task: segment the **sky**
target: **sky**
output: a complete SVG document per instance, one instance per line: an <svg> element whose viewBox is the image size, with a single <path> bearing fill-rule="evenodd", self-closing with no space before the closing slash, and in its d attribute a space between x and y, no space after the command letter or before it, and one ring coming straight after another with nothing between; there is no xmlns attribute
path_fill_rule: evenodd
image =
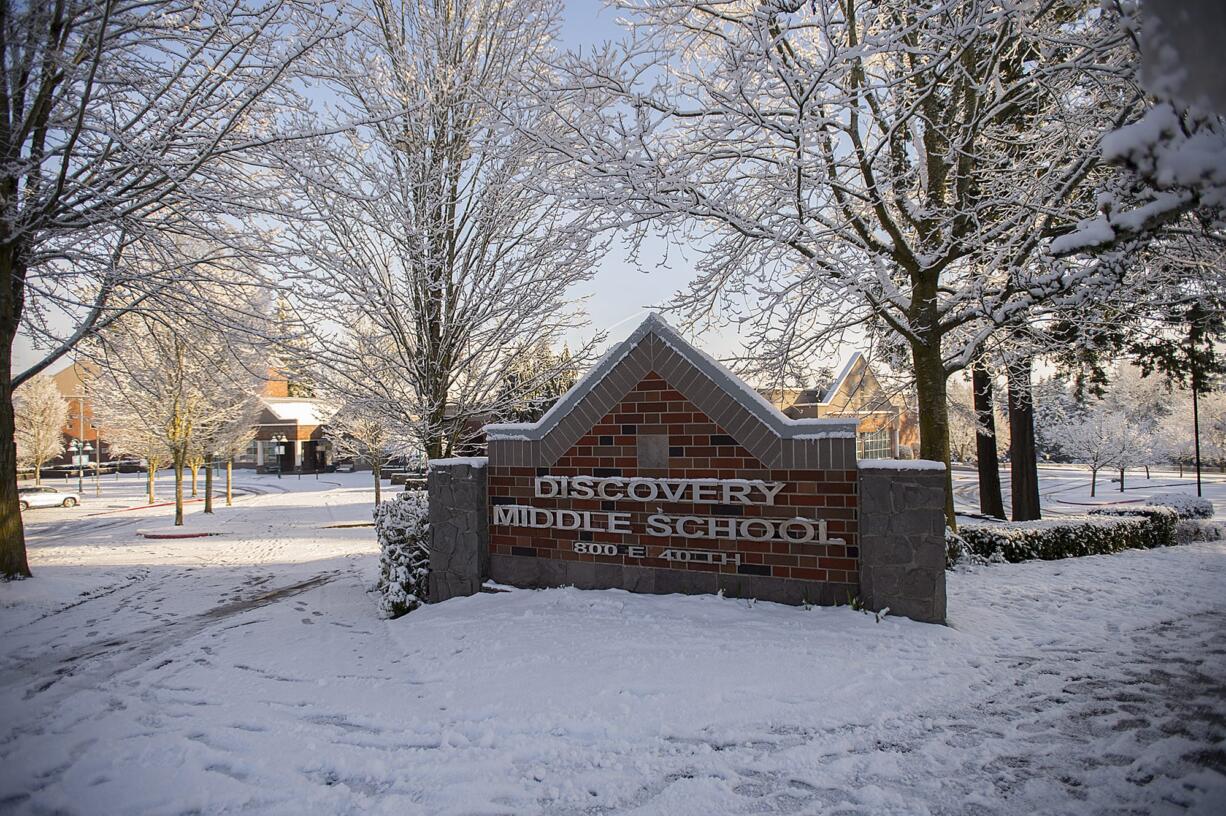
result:
<svg viewBox="0 0 1226 816"><path fill-rule="evenodd" d="M607 332L607 344L616 343L631 332L653 307L661 306L692 278L696 253L676 246L670 250L661 239L647 239L637 259L631 259L625 241L616 240L596 269L592 279L575 289L574 296L586 299L583 307L590 317L590 326L570 332L567 341L576 347L598 332ZM572 50L585 50L622 37L623 29L617 24L615 12L604 7L600 0L567 0L560 32L561 47ZM727 357L739 349L740 344L734 328L721 331L704 331L700 338L691 337L702 349L716 357ZM32 348L27 338L19 336L14 347L13 371L20 371L40 359L42 355ZM71 362L66 358L48 370L55 372ZM675 316L664 315L672 323L677 324Z"/></svg>
<svg viewBox="0 0 1226 816"><path fill-rule="evenodd" d="M669 249L661 239L648 239L641 249L637 261L629 257L629 250L624 241L615 241L590 281L576 290L576 294L589 297L584 307L592 320L588 329L572 332L570 338L574 345L598 331L608 332L608 344L617 343L631 332L653 307L660 307L677 291L684 288L693 277L695 252L675 247ZM617 12L604 6L600 0L566 0L564 18L560 33L561 47L570 50L585 50L621 38L625 30L617 24ZM713 356L724 357L737 350L740 344L733 328L720 331L704 331L701 338L687 337ZM665 314L665 319L676 326L677 317Z"/></svg>

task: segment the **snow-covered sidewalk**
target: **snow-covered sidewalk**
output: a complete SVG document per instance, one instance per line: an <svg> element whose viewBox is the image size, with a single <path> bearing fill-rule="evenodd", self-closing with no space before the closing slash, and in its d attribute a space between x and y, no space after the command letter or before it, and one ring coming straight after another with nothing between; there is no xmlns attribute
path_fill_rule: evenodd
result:
<svg viewBox="0 0 1226 816"><path fill-rule="evenodd" d="M333 492L258 496L232 512L231 535L184 541L109 542L98 563L117 578L80 599L39 600L38 581L0 587L4 656L0 669L0 812L39 813L738 814L742 813L987 814L1222 813L1226 803L1226 546L1219 543L1043 563L983 567L950 575L950 628L838 609L809 610L711 597L639 596L616 591L519 591L453 600L392 622L377 620L368 587L374 568L372 530L322 526L363 517L368 497L352 488ZM141 547L129 564L113 564L124 546ZM60 586L52 552L44 586ZM90 547L66 544L87 564Z"/></svg>

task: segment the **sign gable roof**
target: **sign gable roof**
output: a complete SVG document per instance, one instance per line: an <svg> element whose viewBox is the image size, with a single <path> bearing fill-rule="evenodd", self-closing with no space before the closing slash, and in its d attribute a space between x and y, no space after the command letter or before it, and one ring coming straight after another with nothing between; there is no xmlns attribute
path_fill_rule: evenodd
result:
<svg viewBox="0 0 1226 816"><path fill-rule="evenodd" d="M613 348L536 423L491 424L484 427L489 443L515 442L532 449L519 458L551 465L625 396L647 374L653 370L767 466L787 466L789 446L784 441L855 437L856 420L821 418L791 419L779 411L755 390L708 355L691 345L659 316L652 313L623 341Z"/></svg>

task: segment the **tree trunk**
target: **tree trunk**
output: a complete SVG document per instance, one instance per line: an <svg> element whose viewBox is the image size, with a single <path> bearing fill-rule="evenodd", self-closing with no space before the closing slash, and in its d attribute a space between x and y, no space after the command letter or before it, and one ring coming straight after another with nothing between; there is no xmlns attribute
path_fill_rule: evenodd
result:
<svg viewBox="0 0 1226 816"><path fill-rule="evenodd" d="M151 505L155 503L155 469L151 459L147 466L147 480L148 502Z"/></svg>
<svg viewBox="0 0 1226 816"><path fill-rule="evenodd" d="M205 494L204 513L209 514L213 514L213 470L212 463L206 463L205 468Z"/></svg>
<svg viewBox="0 0 1226 816"><path fill-rule="evenodd" d="M7 290L0 297L0 398L0 575L4 578L31 576L25 547L23 522L19 506L15 436L15 419L12 398L12 344L18 323L10 302L15 284L7 282L0 290ZM0 263L0 270L11 270L11 263ZM10 272L0 280L9 281Z"/></svg>
<svg viewBox="0 0 1226 816"><path fill-rule="evenodd" d="M1123 493L1125 489L1124 482L1125 472L1125 468L1119 468L1119 492Z"/></svg>
<svg viewBox="0 0 1226 816"><path fill-rule="evenodd" d="M233 502L232 497L232 488L233 460L229 458L226 463L226 506L232 506Z"/></svg>
<svg viewBox="0 0 1226 816"><path fill-rule="evenodd" d="M41 469L44 463L42 462L35 462L35 486L41 486Z"/></svg>
<svg viewBox="0 0 1226 816"><path fill-rule="evenodd" d="M375 494L375 504L378 505L381 501L381 467L377 462L372 464L372 470L374 478Z"/></svg>
<svg viewBox="0 0 1226 816"><path fill-rule="evenodd" d="M1032 360L1028 359L1009 367L1008 375L1008 400L1011 443L1010 454L1012 521L1036 520L1041 518L1040 500L1038 482L1036 445L1034 429L1034 409L1031 397L1030 381Z"/></svg>
<svg viewBox="0 0 1226 816"><path fill-rule="evenodd" d="M1096 481L1097 469L1095 468L1090 472L1092 473L1091 488L1091 497L1095 497L1096 493Z"/></svg>
<svg viewBox="0 0 1226 816"><path fill-rule="evenodd" d="M184 523L184 472L185 464L183 460L185 458L180 454L176 453L174 457L175 497L175 517L174 526L182 526Z"/></svg>
<svg viewBox="0 0 1226 816"><path fill-rule="evenodd" d="M198 465L192 464L188 466L191 474L191 497L193 498L197 497L197 493Z"/></svg>
<svg viewBox="0 0 1226 816"><path fill-rule="evenodd" d="M976 451L981 513L1005 520L1001 487L994 414L991 375L978 357L972 365L974 404L978 427L976 435Z"/></svg>
<svg viewBox="0 0 1226 816"><path fill-rule="evenodd" d="M953 506L952 479L950 468L950 457L948 411L945 370L938 340L928 343L912 343L911 348L916 381L920 437L920 458L943 462L946 468L945 488L945 512L947 525L956 531L956 519Z"/></svg>

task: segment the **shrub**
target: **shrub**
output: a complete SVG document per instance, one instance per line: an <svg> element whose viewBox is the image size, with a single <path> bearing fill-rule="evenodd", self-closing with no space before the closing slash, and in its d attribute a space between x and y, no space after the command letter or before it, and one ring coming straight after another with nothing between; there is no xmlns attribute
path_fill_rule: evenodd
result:
<svg viewBox="0 0 1226 816"><path fill-rule="evenodd" d="M1177 543L1176 530L1180 517L1179 513L1174 508L1163 506L1133 506L1131 507L1103 507L1090 510L1090 514L1097 517L1108 516L1142 518L1150 519L1155 542L1146 546L1170 546Z"/></svg>
<svg viewBox="0 0 1226 816"><path fill-rule="evenodd" d="M960 564L982 564L988 562L985 558L977 556L964 538L947 526L945 532L946 554L946 569L951 569Z"/></svg>
<svg viewBox="0 0 1226 816"><path fill-rule="evenodd" d="M983 558L1016 562L1034 559L1048 560L1116 552L1131 548L1148 548L1175 545L1176 513L1162 508L1148 508L1155 512L1124 515L1108 514L1037 521L960 525L959 534L974 554Z"/></svg>
<svg viewBox="0 0 1226 816"><path fill-rule="evenodd" d="M380 548L379 579L375 589L380 594L379 607L381 615L387 618L396 618L409 612L428 601L429 547L428 502L426 492L412 491L397 494L394 499L382 502L374 510L374 521Z"/></svg>
<svg viewBox="0 0 1226 816"><path fill-rule="evenodd" d="M1201 497L1196 497L1185 494L1165 494L1152 497L1145 503L1149 506L1169 507L1175 510L1181 519L1208 519L1214 516L1214 508L1212 502Z"/></svg>
<svg viewBox="0 0 1226 816"><path fill-rule="evenodd" d="M1219 541L1226 538L1226 530L1223 523L1199 518L1197 519L1180 519L1176 531L1177 540L1182 544L1200 541Z"/></svg>

